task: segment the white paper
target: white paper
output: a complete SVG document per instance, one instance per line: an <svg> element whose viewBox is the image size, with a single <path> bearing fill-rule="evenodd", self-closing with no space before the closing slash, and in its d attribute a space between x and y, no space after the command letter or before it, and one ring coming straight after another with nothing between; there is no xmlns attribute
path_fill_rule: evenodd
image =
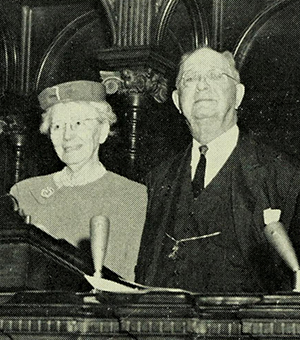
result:
<svg viewBox="0 0 300 340"><path fill-rule="evenodd" d="M117 293L140 294L144 294L150 292L167 292L178 293L180 294L185 293L192 294L191 292L180 289L174 288L154 287L144 286L133 282L129 282L123 279L124 283L128 282L129 284L137 286L135 288L129 287L125 285L112 281L98 277L86 275L84 275L86 279L93 287L95 289L102 291L112 292Z"/></svg>
<svg viewBox="0 0 300 340"><path fill-rule="evenodd" d="M93 276L85 275L85 277L89 283L93 286L94 289L98 289L98 290L111 292L124 293L138 293L138 289L137 288L133 288L120 284L116 282L105 279L98 277Z"/></svg>

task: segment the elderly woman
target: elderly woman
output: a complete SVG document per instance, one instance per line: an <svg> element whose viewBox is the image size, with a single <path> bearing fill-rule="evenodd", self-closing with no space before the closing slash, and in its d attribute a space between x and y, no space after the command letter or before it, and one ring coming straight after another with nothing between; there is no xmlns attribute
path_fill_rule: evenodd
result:
<svg viewBox="0 0 300 340"><path fill-rule="evenodd" d="M101 83L85 81L76 81L61 84L44 90L39 96L40 105L45 111L40 129L41 133L49 134L55 150L58 156L66 165L63 170L52 174L27 179L16 184L11 189L11 194L18 200L19 204L25 215L31 216L31 223L41 228L58 239L65 239L70 243L76 246L81 242L89 238L89 220L96 215L106 215L110 221L110 233L105 265L123 277L129 280L134 280L134 267L136 263L145 216L146 206L146 188L140 184L106 170L98 159L99 146L104 143L110 132L110 125L116 122L116 117L110 106L105 100L105 88Z"/></svg>

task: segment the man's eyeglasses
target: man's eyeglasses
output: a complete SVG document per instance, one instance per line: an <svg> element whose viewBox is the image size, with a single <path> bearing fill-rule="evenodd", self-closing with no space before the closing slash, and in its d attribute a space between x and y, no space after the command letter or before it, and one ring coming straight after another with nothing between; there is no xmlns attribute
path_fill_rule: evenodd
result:
<svg viewBox="0 0 300 340"><path fill-rule="evenodd" d="M55 122L50 125L50 133L53 134L57 134L55 135L62 134L65 130L67 123L72 131L77 132L77 133L83 130L89 129L93 128L92 127L90 123L92 121L97 120L97 118L86 118L88 119L79 120L79 119L72 122Z"/></svg>
<svg viewBox="0 0 300 340"><path fill-rule="evenodd" d="M186 72L182 77L181 81L181 85L184 87L193 87L197 85L203 78L210 83L214 83L221 82L225 79L224 76L225 76L233 80L238 83L238 80L226 73L221 70L215 69L208 71L205 75L195 72Z"/></svg>

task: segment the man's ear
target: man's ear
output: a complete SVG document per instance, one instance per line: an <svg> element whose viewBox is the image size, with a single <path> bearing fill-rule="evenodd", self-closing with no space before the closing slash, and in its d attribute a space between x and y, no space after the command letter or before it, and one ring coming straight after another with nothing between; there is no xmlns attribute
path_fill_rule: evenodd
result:
<svg viewBox="0 0 300 340"><path fill-rule="evenodd" d="M243 99L245 92L245 88L243 84L239 83L236 86L236 94L235 109L238 109Z"/></svg>
<svg viewBox="0 0 300 340"><path fill-rule="evenodd" d="M110 131L110 126L108 122L109 121L105 121L101 123L100 128L99 144L103 144L106 140Z"/></svg>
<svg viewBox="0 0 300 340"><path fill-rule="evenodd" d="M174 104L181 114L180 104L179 103L179 98L178 91L177 89L173 91L172 94L172 99Z"/></svg>

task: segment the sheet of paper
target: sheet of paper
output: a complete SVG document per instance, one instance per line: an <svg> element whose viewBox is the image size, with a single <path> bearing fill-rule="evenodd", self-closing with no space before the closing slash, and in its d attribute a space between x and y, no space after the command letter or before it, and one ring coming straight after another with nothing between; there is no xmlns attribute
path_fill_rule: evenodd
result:
<svg viewBox="0 0 300 340"><path fill-rule="evenodd" d="M120 284L116 282L101 278L87 275L85 275L85 277L89 283L93 286L94 289L98 289L98 290L111 292L122 293L138 293L138 289L137 288L133 288Z"/></svg>
<svg viewBox="0 0 300 340"><path fill-rule="evenodd" d="M128 282L124 280L124 285L116 282L105 279L98 277L93 276L85 275L85 277L90 284L96 289L103 291L119 293L138 294L144 294L150 292L166 292L181 293L179 294L186 293L191 294L193 293L180 289L174 288L152 287L145 286L132 282ZM127 283L136 286L136 289L125 285Z"/></svg>

